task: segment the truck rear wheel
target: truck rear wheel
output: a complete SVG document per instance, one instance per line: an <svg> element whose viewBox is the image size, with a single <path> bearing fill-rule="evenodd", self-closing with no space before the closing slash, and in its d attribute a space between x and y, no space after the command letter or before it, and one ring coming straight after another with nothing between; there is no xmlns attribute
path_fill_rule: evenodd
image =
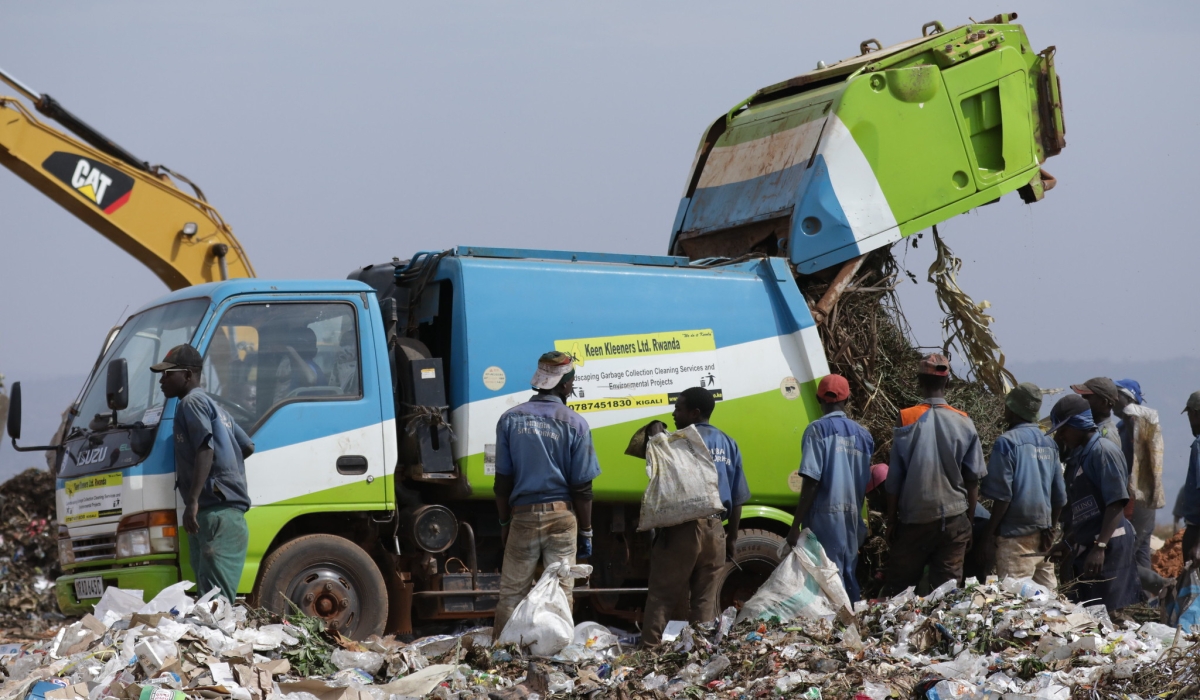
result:
<svg viewBox="0 0 1200 700"><path fill-rule="evenodd" d="M385 582L376 564L364 550L349 540L333 535L315 534L300 537L285 544L272 553L265 561L255 597L257 604L273 612L286 615L294 612L289 600L306 615L323 619L328 628L356 640L382 633L388 616L388 600Z"/></svg>
<svg viewBox="0 0 1200 700"><path fill-rule="evenodd" d="M734 563L727 563L721 574L719 602L721 611L732 605L739 608L750 599L771 574L782 560L778 553L780 545L785 542L784 538L768 531L759 529L740 530L738 538L735 544Z"/></svg>

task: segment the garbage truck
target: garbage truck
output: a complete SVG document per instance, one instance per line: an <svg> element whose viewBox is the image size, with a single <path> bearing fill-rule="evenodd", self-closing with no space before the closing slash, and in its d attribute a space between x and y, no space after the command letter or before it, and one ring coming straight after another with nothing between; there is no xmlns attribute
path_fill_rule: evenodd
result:
<svg viewBox="0 0 1200 700"><path fill-rule="evenodd" d="M58 445L28 449L56 449L59 552L64 573L54 585L63 612L85 613L110 585L153 593L191 575L174 476L172 429L176 400L165 400L148 368L176 343L192 343L206 358L201 385L252 437L258 449L248 461L250 543L239 592L277 613L297 609L354 638L386 631L405 634L432 622L489 617L497 602L501 548L493 497L495 426L503 411L528 399L536 358L551 348L569 353L579 363L571 405L588 420L603 474L595 482L593 574L576 592L598 614L636 621L644 604L650 540L638 527L640 501L648 480L643 461L623 454L632 432L652 419L665 419L683 388L705 386L719 399L711 421L739 441L752 498L743 511L735 558L722 575L721 605L747 599L772 570L797 497L801 434L819 412L813 388L829 369L813 312L799 288L809 276L830 277L872 250L1016 189L1035 202L1053 181L1039 166L1065 144L1052 50L1035 54L1011 14L950 30L930 22L919 39L885 49L864 41L861 55L762 90L723 116L703 136L665 257L461 246L366 266L342 280L233 279L183 288L142 306L104 347ZM20 439L21 392L12 385L8 426L15 446ZM304 383L290 375L291 358L302 352L320 380Z"/></svg>
<svg viewBox="0 0 1200 700"><path fill-rule="evenodd" d="M653 418L667 419L674 397L689 386L706 386L720 401L713 420L740 440L753 498L744 510L742 546L769 570L794 492L789 477L799 460L799 433L818 412L812 381L828 371L811 315L783 259L700 266L680 257L653 257L481 248L459 248L361 270L352 281L233 280L183 288L134 313L112 341L77 410L82 419L66 433L57 475L60 556L66 573L55 583L63 611L82 612L109 586L154 591L190 575L175 490L172 426L176 401L165 400L148 368L176 343L191 342L204 353L203 387L253 437L257 452L245 462L253 506L247 514L251 537L240 589L268 608L287 612L289 600L350 636L411 629L412 615L424 620L486 617L495 607L500 565L499 526L493 496L495 426L501 413L531 396L530 380L540 354L555 347L578 357L574 406L589 422L603 473L594 483L595 572L584 595L599 612L636 612L647 574L648 535L637 531L639 502L647 483L645 462L622 454L634 430ZM287 375L294 350L321 368L322 379L309 387ZM304 356L305 338L316 337L315 356ZM13 388L14 411L19 412L19 389Z"/></svg>

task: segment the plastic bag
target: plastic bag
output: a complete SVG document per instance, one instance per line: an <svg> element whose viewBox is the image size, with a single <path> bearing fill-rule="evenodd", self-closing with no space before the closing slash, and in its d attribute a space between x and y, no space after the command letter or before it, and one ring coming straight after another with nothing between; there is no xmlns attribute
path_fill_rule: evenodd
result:
<svg viewBox="0 0 1200 700"><path fill-rule="evenodd" d="M192 598L186 595L185 591L195 585L190 581L185 580L170 586L162 590L150 601L143 606L138 612L142 614L167 613L174 615L186 615L191 612L194 605Z"/></svg>
<svg viewBox="0 0 1200 700"><path fill-rule="evenodd" d="M127 615L131 615L141 609L145 604L142 590L126 589L121 589L109 586L105 590L101 598L94 606L94 616L107 626L111 626L116 621Z"/></svg>
<svg viewBox="0 0 1200 700"><path fill-rule="evenodd" d="M1179 575L1175 596L1168 599L1166 606L1166 623L1171 626L1180 628L1186 633L1190 633L1193 625L1200 624L1200 570L1193 566L1189 566Z"/></svg>
<svg viewBox="0 0 1200 700"><path fill-rule="evenodd" d="M358 669L365 671L369 674L375 675L383 665L385 658L383 654L368 651L360 652L354 652L343 649L338 649L331 654L331 661L339 670Z"/></svg>
<svg viewBox="0 0 1200 700"><path fill-rule="evenodd" d="M497 645L515 644L538 656L551 656L559 652L573 640L574 626L570 603L560 584L560 579L575 578L584 578L590 575L593 567L585 565L572 565L566 561L552 563L547 567L539 580L515 609L496 642Z"/></svg>
<svg viewBox="0 0 1200 700"><path fill-rule="evenodd" d="M818 540L811 530L805 529L800 532L800 539L767 580L743 607L737 619L737 624L747 619L778 619L785 622L800 617L819 619L837 615L847 622L853 619L852 608L836 565L829 560Z"/></svg>
<svg viewBox="0 0 1200 700"><path fill-rule="evenodd" d="M642 500L638 531L676 525L721 513L724 509L720 497L716 468L709 450L696 428L691 426L673 433L659 433L648 440L646 456L650 480Z"/></svg>

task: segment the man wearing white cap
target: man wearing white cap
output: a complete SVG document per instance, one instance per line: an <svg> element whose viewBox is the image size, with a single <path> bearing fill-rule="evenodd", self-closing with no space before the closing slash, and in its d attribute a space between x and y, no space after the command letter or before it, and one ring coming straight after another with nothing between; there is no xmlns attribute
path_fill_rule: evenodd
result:
<svg viewBox="0 0 1200 700"><path fill-rule="evenodd" d="M573 392L574 366L570 355L555 351L542 355L530 384L537 393L527 402L507 410L497 424L495 492L504 556L494 630L498 636L515 608L532 587L537 566L567 560L574 564L577 554L586 559L592 552L592 481L601 473L587 422L565 404ZM569 599L573 585L569 577L561 582Z"/></svg>

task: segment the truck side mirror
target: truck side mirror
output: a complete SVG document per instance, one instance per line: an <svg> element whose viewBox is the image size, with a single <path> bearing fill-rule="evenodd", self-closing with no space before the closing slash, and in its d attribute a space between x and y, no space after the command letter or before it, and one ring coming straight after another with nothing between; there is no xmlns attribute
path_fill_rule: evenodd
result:
<svg viewBox="0 0 1200 700"><path fill-rule="evenodd" d="M128 370L126 358L117 358L110 361L107 366L106 397L108 407L115 412L127 408L129 391Z"/></svg>
<svg viewBox="0 0 1200 700"><path fill-rule="evenodd" d="M15 382L12 386L9 398L9 408L7 417L6 428L11 438L13 448L19 452L31 452L51 450L60 451L64 448L60 445L22 447L17 445L17 440L21 439L22 399L20 382Z"/></svg>
<svg viewBox="0 0 1200 700"><path fill-rule="evenodd" d="M13 441L21 438L21 414L22 410L21 387L20 382L16 382L12 385L9 399L9 403L6 428Z"/></svg>

